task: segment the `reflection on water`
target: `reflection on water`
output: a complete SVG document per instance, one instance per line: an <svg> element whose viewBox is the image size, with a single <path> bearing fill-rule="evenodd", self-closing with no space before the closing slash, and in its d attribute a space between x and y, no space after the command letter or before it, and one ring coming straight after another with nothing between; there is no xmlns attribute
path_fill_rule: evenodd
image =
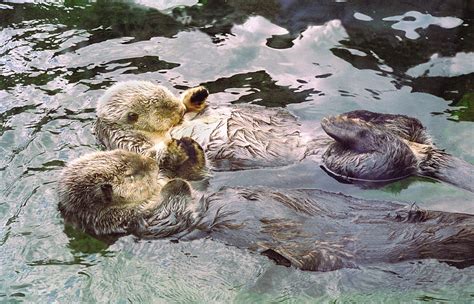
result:
<svg viewBox="0 0 474 304"><path fill-rule="evenodd" d="M212 103L253 103L274 107L286 107L308 124L317 124L322 116L358 109L405 114L417 117L427 126L437 145L470 162L474 162L474 137L471 124L474 120L473 7L469 1L458 0L393 3L363 0L347 2L281 0L248 2L236 0L118 1L15 1L0 2L0 196L0 270L0 299L9 301L66 302L126 301L235 302L269 301L308 302L331 300L364 302L401 301L468 301L474 296L473 267L459 270L434 261L411 262L321 273L304 272L277 266L263 257L207 240L195 242L141 241L128 237L113 241L95 239L64 226L56 209L55 180L65 162L98 148L91 131L97 98L114 82L130 79L146 79L165 84L177 92L198 84L207 85ZM353 185L339 183L311 164L302 163L288 167L216 174L210 185L215 189L223 185L269 185L282 188L313 187L365 197L415 202L421 207L449 211L474 213L473 195L431 180L411 178L376 189L361 189Z"/></svg>
<svg viewBox="0 0 474 304"><path fill-rule="evenodd" d="M425 29L430 26L435 25L445 29L449 29L458 27L463 23L463 19L452 17L434 17L430 14L424 14L417 11L410 11L400 16L395 16L383 18L384 21L398 21L390 26L394 29L400 30L405 32L405 37L411 39L417 39L421 37L416 31L420 29Z"/></svg>

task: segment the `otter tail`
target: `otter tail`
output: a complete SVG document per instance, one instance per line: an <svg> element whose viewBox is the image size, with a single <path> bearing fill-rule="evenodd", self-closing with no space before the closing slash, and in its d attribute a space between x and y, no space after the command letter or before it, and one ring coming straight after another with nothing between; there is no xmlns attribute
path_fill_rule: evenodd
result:
<svg viewBox="0 0 474 304"><path fill-rule="evenodd" d="M451 184L474 193L474 165L463 160L457 158L439 149L429 146L428 147L424 147L422 152L423 158L419 164L420 175L434 178Z"/></svg>

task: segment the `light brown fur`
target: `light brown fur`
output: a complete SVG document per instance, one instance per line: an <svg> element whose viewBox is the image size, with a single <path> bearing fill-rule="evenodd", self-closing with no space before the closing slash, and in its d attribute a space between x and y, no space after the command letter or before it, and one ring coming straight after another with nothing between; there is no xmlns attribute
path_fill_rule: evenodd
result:
<svg viewBox="0 0 474 304"><path fill-rule="evenodd" d="M97 121L95 125L95 133L100 142L109 150L116 149L122 149L142 154L149 157L156 158L161 167L168 173L175 172L173 178L177 176L188 179L200 179L207 176L204 153L198 149L194 149L192 158L190 152L193 145L189 140L172 139L168 133L170 129L180 123L185 113L202 110L206 105L206 99L209 94L205 88L201 87L192 88L184 92L181 98L177 97L164 87L145 81L128 81L114 85L99 99L97 109ZM191 163L191 159L195 160L195 163Z"/></svg>
<svg viewBox="0 0 474 304"><path fill-rule="evenodd" d="M205 107L208 93L203 87L192 88L184 92L182 98L178 98L165 87L145 81L129 81L119 83L108 89L98 102L97 109L97 122L95 128L96 135L108 150L118 148L140 153L144 153L155 145L169 140L168 130L180 123L185 113L199 110Z"/></svg>
<svg viewBox="0 0 474 304"><path fill-rule="evenodd" d="M150 235L163 236L176 233L189 226L189 222L197 215L191 200L191 188L185 181L178 179L169 179L162 175L157 164L153 159L132 152L116 149L118 150L91 153L73 161L64 168L58 182L59 210L68 223L79 229L95 235L102 235L132 233L142 236ZM159 230L153 231L152 225L160 226Z"/></svg>

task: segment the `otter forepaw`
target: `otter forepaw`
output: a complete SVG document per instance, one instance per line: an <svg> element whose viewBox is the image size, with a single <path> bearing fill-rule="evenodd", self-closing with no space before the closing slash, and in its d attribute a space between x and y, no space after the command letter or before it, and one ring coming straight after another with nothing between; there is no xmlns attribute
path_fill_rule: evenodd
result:
<svg viewBox="0 0 474 304"><path fill-rule="evenodd" d="M159 160L159 166L166 175L171 178L182 178L188 180L200 180L206 177L207 175L206 159L204 151L200 145L190 137L184 137L180 139L172 139L169 143L165 152Z"/></svg>
<svg viewBox="0 0 474 304"><path fill-rule="evenodd" d="M187 112L199 112L203 110L206 106L206 101L209 94L208 90L204 87L203 86L199 86L197 87L191 88L185 91L182 96L182 101L183 103L186 107Z"/></svg>

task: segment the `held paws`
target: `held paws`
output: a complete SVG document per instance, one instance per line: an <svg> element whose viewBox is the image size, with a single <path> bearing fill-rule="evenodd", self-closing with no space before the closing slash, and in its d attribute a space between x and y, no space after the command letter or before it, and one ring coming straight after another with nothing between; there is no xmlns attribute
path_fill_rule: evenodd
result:
<svg viewBox="0 0 474 304"><path fill-rule="evenodd" d="M182 101L183 103L186 107L187 112L199 112L203 110L206 106L206 100L209 95L208 91L205 87L201 86L197 87L191 88L185 91L182 95Z"/></svg>
<svg viewBox="0 0 474 304"><path fill-rule="evenodd" d="M204 178L208 175L207 172L205 152L199 144L189 137L184 137L180 139L173 139L169 142L166 150L159 160L159 165L163 172L170 178L180 178L188 180L200 180Z"/></svg>

